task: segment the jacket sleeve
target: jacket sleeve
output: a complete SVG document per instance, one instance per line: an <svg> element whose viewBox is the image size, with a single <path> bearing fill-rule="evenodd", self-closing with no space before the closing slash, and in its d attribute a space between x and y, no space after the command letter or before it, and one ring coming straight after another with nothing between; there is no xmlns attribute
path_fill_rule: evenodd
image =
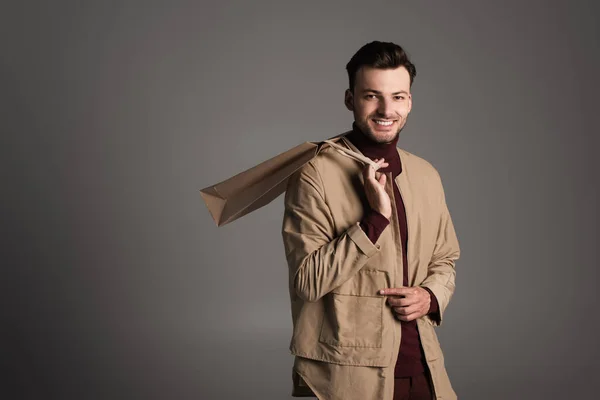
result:
<svg viewBox="0 0 600 400"><path fill-rule="evenodd" d="M458 241L452 221L445 199L443 188L440 181L441 198L440 201L441 211L439 221L439 227L433 253L431 259L428 264L428 275L421 285L422 286L429 289L434 295L438 304L438 312L428 315L435 325L441 325L444 312L455 290L455 261L460 257L460 250Z"/></svg>
<svg viewBox="0 0 600 400"><path fill-rule="evenodd" d="M289 268L290 282L299 298L313 303L349 279L363 267L368 259L378 252L380 248L378 244L373 244L360 226L358 221L336 237L335 226L327 201L333 201L337 199L326 199L321 178L313 163L309 161L300 170L290 177L285 195L282 233L286 256Z"/></svg>
<svg viewBox="0 0 600 400"><path fill-rule="evenodd" d="M381 234L390 223L388 219L375 210L371 209L361 221L359 225L365 233L372 243L376 243Z"/></svg>

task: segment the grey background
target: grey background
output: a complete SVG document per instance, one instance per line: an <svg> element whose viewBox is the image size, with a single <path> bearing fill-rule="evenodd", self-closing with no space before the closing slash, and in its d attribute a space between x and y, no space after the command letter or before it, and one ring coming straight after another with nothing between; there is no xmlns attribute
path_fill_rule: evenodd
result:
<svg viewBox="0 0 600 400"><path fill-rule="evenodd" d="M235 174L304 141L327 138L350 128L352 116L343 106L343 90L348 86L344 65L359 47L372 40L396 41L408 50L419 72L413 89L414 107L399 145L431 161L440 170L463 253L457 265L457 290L439 333L450 376L460 399L540 399L593 398L597 392L598 356L598 166L598 3L590 1L469 1L305 2L177 2L173 1L3 2L0 8L0 80L2 211L0 398L14 399L290 399L292 358L287 349L291 332L286 267L280 234L282 198L226 227L216 228L197 190Z"/></svg>

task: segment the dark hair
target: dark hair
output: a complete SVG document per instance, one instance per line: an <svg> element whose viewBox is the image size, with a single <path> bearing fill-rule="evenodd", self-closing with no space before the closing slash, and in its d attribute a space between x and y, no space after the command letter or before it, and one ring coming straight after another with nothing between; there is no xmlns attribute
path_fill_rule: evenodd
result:
<svg viewBox="0 0 600 400"><path fill-rule="evenodd" d="M356 72L363 66L367 66L375 68L386 69L394 69L402 66L406 68L409 74L411 87L416 75L416 69L414 65L410 60L407 54L401 46L390 42L373 41L365 45L358 50L347 64L346 69L348 73L350 90L353 91L355 83Z"/></svg>

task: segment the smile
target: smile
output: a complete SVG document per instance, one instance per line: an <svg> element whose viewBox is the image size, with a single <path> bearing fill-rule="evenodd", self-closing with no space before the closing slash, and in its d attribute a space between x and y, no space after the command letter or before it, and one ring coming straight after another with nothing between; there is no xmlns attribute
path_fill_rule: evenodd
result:
<svg viewBox="0 0 600 400"><path fill-rule="evenodd" d="M393 124L395 122L393 121L376 120L372 120L379 125L385 126L389 126Z"/></svg>

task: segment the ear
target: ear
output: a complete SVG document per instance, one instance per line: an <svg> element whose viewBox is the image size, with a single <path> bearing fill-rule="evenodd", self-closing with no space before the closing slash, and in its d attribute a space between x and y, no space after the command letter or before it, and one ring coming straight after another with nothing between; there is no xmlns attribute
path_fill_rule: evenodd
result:
<svg viewBox="0 0 600 400"><path fill-rule="evenodd" d="M412 94L409 94L408 97L408 113L410 113L412 108Z"/></svg>
<svg viewBox="0 0 600 400"><path fill-rule="evenodd" d="M354 111L353 97L353 93L349 90L351 89L346 89L344 98L344 102L346 107L349 111Z"/></svg>

